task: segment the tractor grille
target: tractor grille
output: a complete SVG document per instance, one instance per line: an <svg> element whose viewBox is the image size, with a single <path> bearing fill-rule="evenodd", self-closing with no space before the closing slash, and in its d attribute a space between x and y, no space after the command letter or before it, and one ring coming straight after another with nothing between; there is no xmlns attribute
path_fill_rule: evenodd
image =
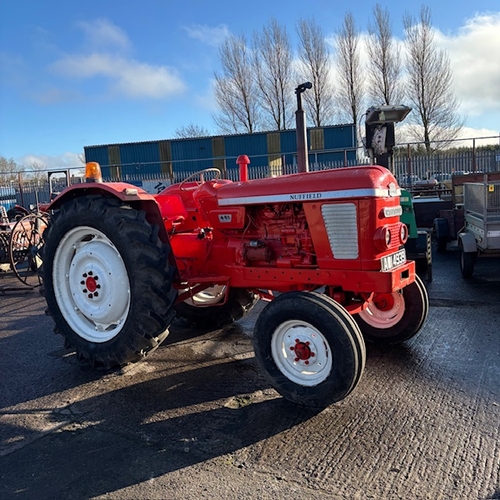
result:
<svg viewBox="0 0 500 500"><path fill-rule="evenodd" d="M323 218L334 258L339 259L357 259L359 254L358 243L358 235L356 205L352 203L347 203L343 204L324 204L321 209Z"/></svg>
<svg viewBox="0 0 500 500"><path fill-rule="evenodd" d="M400 245L400 232L401 226L398 224L394 224L390 226L389 227L389 228L391 236L391 241L389 247L389 249L394 248L398 248Z"/></svg>

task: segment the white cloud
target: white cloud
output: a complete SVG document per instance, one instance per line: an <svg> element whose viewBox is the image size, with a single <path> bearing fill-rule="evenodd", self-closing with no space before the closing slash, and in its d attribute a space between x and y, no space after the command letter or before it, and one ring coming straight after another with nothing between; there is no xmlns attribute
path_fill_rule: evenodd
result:
<svg viewBox="0 0 500 500"><path fill-rule="evenodd" d="M25 170L29 170L31 165L36 165L42 169L47 170L61 169L78 168L83 168L84 166L80 158L83 157L83 153L66 152L58 155L42 155L28 154L16 159L16 163L23 166Z"/></svg>
<svg viewBox="0 0 500 500"><path fill-rule="evenodd" d="M125 49L130 46L130 42L126 33L120 28L111 22L105 19L98 19L93 21L83 21L77 24L81 28L85 35L88 43L93 47L110 47L110 46L121 49Z"/></svg>
<svg viewBox="0 0 500 500"><path fill-rule="evenodd" d="M436 34L436 41L439 46L446 50L450 58L452 71L454 76L454 87L457 98L461 101L461 110L471 117L500 111L500 64L498 64L500 51L500 13L493 14L478 14L467 21L457 34L448 35L438 32Z"/></svg>
<svg viewBox="0 0 500 500"><path fill-rule="evenodd" d="M87 79L98 77L106 77L110 82L111 90L119 95L135 98L143 98L162 99L181 93L185 90L185 85L176 70L163 66L155 66L111 54L101 53L95 53L87 55L69 55L57 61L51 65L51 69L59 75L70 78Z"/></svg>
<svg viewBox="0 0 500 500"><path fill-rule="evenodd" d="M77 53L68 53L49 65L49 71L63 78L91 81L100 78L97 82L101 89L100 94L108 93L107 97L116 98L122 96L130 98L164 99L185 92L186 86L176 69L163 65L155 65L147 63L128 57L126 49L132 48L131 43L127 35L122 29L106 19L91 20L78 23L85 36L85 49ZM50 91L46 90L37 97L38 101L48 103L59 102L72 97L81 99L86 91L71 89L71 92L52 85Z"/></svg>
<svg viewBox="0 0 500 500"><path fill-rule="evenodd" d="M465 145L471 148L472 144L469 138L475 138L475 146L477 147L486 145L491 144L499 145L499 132L497 131L485 128L477 128L463 127L460 134L460 138L469 139L469 140Z"/></svg>
<svg viewBox="0 0 500 500"><path fill-rule="evenodd" d="M206 25L193 25L184 27L185 31L187 32L189 37L196 39L200 41L205 44L213 46L217 46L221 45L224 40L230 35L230 31L226 24L222 24L216 27L210 27Z"/></svg>

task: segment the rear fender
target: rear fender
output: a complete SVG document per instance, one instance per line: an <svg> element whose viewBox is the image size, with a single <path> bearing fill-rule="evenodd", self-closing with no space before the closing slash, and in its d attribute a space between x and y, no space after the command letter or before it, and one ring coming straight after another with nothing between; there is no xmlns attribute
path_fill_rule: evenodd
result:
<svg viewBox="0 0 500 500"><path fill-rule="evenodd" d="M473 234L468 232L463 232L458 234L459 243L464 253L477 253L477 247L476 240Z"/></svg>
<svg viewBox="0 0 500 500"><path fill-rule="evenodd" d="M146 218L149 222L158 226L160 239L165 243L169 243L169 239L158 204L154 196L149 194L141 188L127 183L118 182L114 183L87 183L77 184L70 186L60 193L46 209L50 211L59 209L65 203L70 200L85 196L96 196L113 197L138 210L142 210L146 212Z"/></svg>

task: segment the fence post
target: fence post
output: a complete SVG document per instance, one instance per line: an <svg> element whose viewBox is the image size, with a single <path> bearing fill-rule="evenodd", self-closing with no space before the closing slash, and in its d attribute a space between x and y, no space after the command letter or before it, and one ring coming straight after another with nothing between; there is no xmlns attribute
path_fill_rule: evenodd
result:
<svg viewBox="0 0 500 500"><path fill-rule="evenodd" d="M411 179L412 170L411 151L410 144L408 144L407 147L407 171L409 179Z"/></svg>
<svg viewBox="0 0 500 500"><path fill-rule="evenodd" d="M472 156L473 168L473 172L476 172L477 170L476 157L476 141L474 137L473 141Z"/></svg>
<svg viewBox="0 0 500 500"><path fill-rule="evenodd" d="M20 195L21 206L25 207L24 198L23 188L22 181L22 174L20 171L18 174L18 183Z"/></svg>

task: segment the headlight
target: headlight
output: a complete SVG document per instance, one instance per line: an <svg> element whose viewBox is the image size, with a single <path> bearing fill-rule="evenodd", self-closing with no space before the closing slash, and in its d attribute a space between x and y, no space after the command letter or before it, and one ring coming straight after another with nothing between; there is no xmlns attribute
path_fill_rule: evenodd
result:
<svg viewBox="0 0 500 500"><path fill-rule="evenodd" d="M384 226L378 228L375 233L374 238L374 242L377 248L381 251L385 251L389 248L391 241L391 232L389 226Z"/></svg>
<svg viewBox="0 0 500 500"><path fill-rule="evenodd" d="M404 225L402 222L400 230L400 239L403 244L406 243L406 242L408 238L408 228L405 223Z"/></svg>

